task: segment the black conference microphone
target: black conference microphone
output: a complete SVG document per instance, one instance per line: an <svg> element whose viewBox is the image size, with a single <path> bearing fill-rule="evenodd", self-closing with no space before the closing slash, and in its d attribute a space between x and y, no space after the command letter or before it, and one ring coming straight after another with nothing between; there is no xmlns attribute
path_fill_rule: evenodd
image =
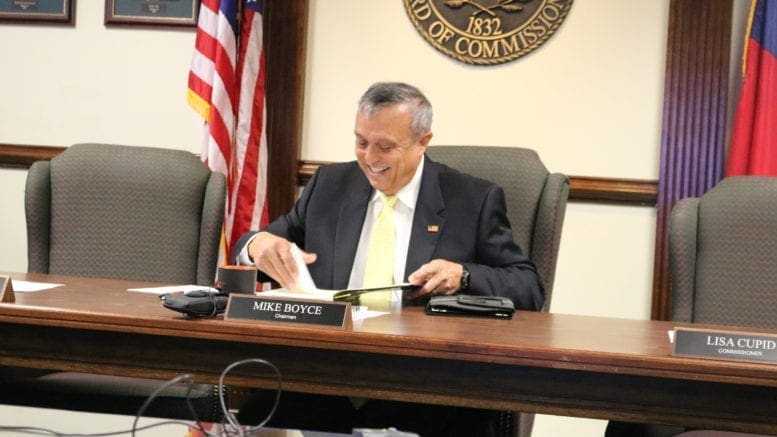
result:
<svg viewBox="0 0 777 437"><path fill-rule="evenodd" d="M220 291L214 292L207 290L195 290L182 294L164 294L160 296L163 302L164 307L171 310L182 313L188 318L199 318L215 316L224 312L226 308L228 300L228 294Z"/></svg>
<svg viewBox="0 0 777 437"><path fill-rule="evenodd" d="M257 272L256 267L248 266L225 265L218 267L216 276L215 285L216 292L206 289L193 291L182 294L168 294L160 296L164 307L184 314L187 318L197 318L217 316L225 311L230 293L253 294L256 288Z"/></svg>

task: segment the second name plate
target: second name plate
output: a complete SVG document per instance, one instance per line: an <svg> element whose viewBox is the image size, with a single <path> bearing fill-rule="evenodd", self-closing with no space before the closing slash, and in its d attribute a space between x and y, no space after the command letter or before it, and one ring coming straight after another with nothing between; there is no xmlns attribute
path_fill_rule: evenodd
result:
<svg viewBox="0 0 777 437"><path fill-rule="evenodd" d="M752 333L741 331L720 331L692 328L676 328L672 355L679 356L753 362L762 362L777 363L777 335L761 333Z"/></svg>

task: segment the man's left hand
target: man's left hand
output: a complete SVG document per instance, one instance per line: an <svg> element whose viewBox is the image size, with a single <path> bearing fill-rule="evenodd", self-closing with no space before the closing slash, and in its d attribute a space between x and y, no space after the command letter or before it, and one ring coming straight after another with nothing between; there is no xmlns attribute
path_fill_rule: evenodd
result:
<svg viewBox="0 0 777 437"><path fill-rule="evenodd" d="M414 299L427 296L442 295L454 295L461 287L461 278L463 269L461 264L456 263L441 259L435 259L423 265L409 276L409 283L420 287L407 294L410 299Z"/></svg>

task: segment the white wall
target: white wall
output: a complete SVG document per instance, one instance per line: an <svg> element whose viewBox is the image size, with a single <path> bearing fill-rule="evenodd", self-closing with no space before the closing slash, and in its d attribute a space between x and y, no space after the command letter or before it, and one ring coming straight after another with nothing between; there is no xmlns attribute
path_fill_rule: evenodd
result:
<svg viewBox="0 0 777 437"><path fill-rule="evenodd" d="M424 89L435 109L434 144L472 144L535 147L550 170L573 175L657 179L668 0L577 0L558 32L536 51L510 64L491 67L466 66L437 52L415 31L400 1L354 0L310 0L307 66L301 159L333 161L352 160L352 132L356 100L372 81L401 79ZM186 79L194 38L194 30L106 28L103 24L103 1L79 1L76 27L0 25L4 67L0 71L0 143L59 145L93 141L140 145L155 145L198 151L202 124L185 103ZM655 223L654 208L572 203L568 207L558 266L552 312L639 318L649 318ZM0 195L4 220L0 232L0 271L26 271L26 244L23 207L24 170L0 169ZM604 421L538 417L535 435L602 435ZM735 36L748 7L746 0L735 0Z"/></svg>
<svg viewBox="0 0 777 437"><path fill-rule="evenodd" d="M99 142L167 147L198 151L202 132L200 119L186 104L187 77L194 39L194 30L148 30L104 27L103 20L105 1L80 1L76 6L76 27L0 24L0 38L4 65L0 70L0 143L65 146L80 142ZM0 237L3 248L0 252L0 271L26 271L26 240L23 204L25 171L0 168L0 191L3 215Z"/></svg>
<svg viewBox="0 0 777 437"><path fill-rule="evenodd" d="M574 3L564 23L543 47L514 62L493 67L469 66L442 55L425 42L412 25L400 2L345 0L311 1L303 156L323 160L350 160L355 102L370 83L380 80L400 80L419 85L435 107L434 144L473 144L529 146L537 149L549 168L569 174L656 179L657 171L668 1L582 0Z"/></svg>
<svg viewBox="0 0 777 437"><path fill-rule="evenodd" d="M186 107L187 80L194 39L194 30L147 30L107 27L103 25L104 1L81 1L76 6L76 27L36 25L0 25L4 67L0 72L0 141L10 143L66 146L79 142L113 142L132 145L157 145L195 151L199 149L201 133L196 115Z"/></svg>
<svg viewBox="0 0 777 437"><path fill-rule="evenodd" d="M425 42L412 25L401 3L352 0L311 2L309 33L305 115L302 156L312 160L339 161L352 159L354 103L370 83L380 80L403 80L420 86L436 109L432 144L468 144L522 146L535 148L550 170L575 175L657 179L668 1L583 0L574 3L563 25L540 49L516 61L495 67L469 66L444 56ZM650 207L618 207L575 203L568 206L552 311L640 318L649 318L655 213Z"/></svg>

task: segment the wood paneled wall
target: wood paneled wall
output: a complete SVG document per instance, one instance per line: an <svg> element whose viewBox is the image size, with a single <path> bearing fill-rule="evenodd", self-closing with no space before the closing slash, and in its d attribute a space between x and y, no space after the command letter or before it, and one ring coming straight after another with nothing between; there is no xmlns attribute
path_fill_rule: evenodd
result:
<svg viewBox="0 0 777 437"><path fill-rule="evenodd" d="M652 309L652 319L667 320L671 317L671 299L669 281L668 225L672 207L682 198L699 196L717 183L722 176L725 144L727 100L731 35L732 1L728 0L673 0L670 5L666 66L659 186L657 204L657 222Z"/></svg>

